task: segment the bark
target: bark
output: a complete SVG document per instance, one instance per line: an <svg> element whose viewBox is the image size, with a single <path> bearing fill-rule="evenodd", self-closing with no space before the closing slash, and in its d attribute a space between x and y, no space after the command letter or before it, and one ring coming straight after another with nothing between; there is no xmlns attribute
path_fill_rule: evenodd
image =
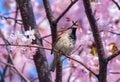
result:
<svg viewBox="0 0 120 82"><path fill-rule="evenodd" d="M93 35L97 50L98 54L99 62L99 73L98 78L99 82L107 82L107 63L108 63L106 59L104 50L101 37L98 29L97 23L94 17L94 15L91 8L90 0L83 0L85 10L89 23L90 24Z"/></svg>
<svg viewBox="0 0 120 82"><path fill-rule="evenodd" d="M17 3L20 10L21 15L23 23L25 30L29 30L30 27L35 30L35 34L36 40L35 39L34 43L40 46L43 46L40 34L39 34L38 30L34 16L32 6L30 2L30 0L16 0ZM51 77L51 75L49 71L48 70L48 63L46 57L46 55L44 49L42 49L38 48L36 53L33 57L35 65L37 70L38 76L40 82L52 82Z"/></svg>

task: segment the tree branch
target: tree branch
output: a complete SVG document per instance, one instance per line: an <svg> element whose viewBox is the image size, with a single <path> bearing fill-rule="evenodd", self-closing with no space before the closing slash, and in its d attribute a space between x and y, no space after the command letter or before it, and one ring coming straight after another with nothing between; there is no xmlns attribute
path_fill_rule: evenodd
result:
<svg viewBox="0 0 120 82"><path fill-rule="evenodd" d="M119 54L120 56L120 51L117 51L116 53L112 55L107 58L107 61L109 61L118 56Z"/></svg>
<svg viewBox="0 0 120 82"><path fill-rule="evenodd" d="M116 5L119 10L120 10L120 7L118 3L114 0L111 1Z"/></svg>
<svg viewBox="0 0 120 82"><path fill-rule="evenodd" d="M83 0L85 11L89 21L89 23L91 27L93 35L97 50L98 54L100 68L99 69L99 77L98 78L99 82L107 82L107 78L106 80L107 76L107 64L108 62L106 60L105 54L102 42L98 28L97 23L94 17L94 15L91 8L90 0Z"/></svg>
<svg viewBox="0 0 120 82"><path fill-rule="evenodd" d="M26 47L31 47L44 49L49 50L53 50L50 48L46 48L42 46L36 45L22 45L10 44L0 44L0 46L13 46Z"/></svg>
<svg viewBox="0 0 120 82"><path fill-rule="evenodd" d="M19 8L18 10L18 5L16 3L16 8L15 19L16 19L14 22L14 32L16 29L16 25L17 21L16 20L17 20L18 12Z"/></svg>
<svg viewBox="0 0 120 82"><path fill-rule="evenodd" d="M16 21L16 23L21 25L23 24L19 22L22 22L22 20L18 20L15 18L10 17L6 17L2 15L0 15L0 18L3 19L7 20L10 19Z"/></svg>
<svg viewBox="0 0 120 82"><path fill-rule="evenodd" d="M15 66L8 63L6 63L0 60L0 62L8 66L13 68L18 74L25 82L31 82L18 70Z"/></svg>
<svg viewBox="0 0 120 82"><path fill-rule="evenodd" d="M93 71L80 61L77 60L69 56L65 55L66 57L75 61L82 65L84 67L94 75L97 77L99 76L95 73Z"/></svg>
<svg viewBox="0 0 120 82"><path fill-rule="evenodd" d="M35 30L35 35L36 39L35 39L34 43L40 46L43 46L42 41L40 38L41 38L41 37L38 30L34 16L32 6L30 2L30 0L16 0L17 3L19 7L23 22L25 30L29 30L30 28ZM48 69L48 64L46 56L44 49L38 48L37 49L37 50L34 56L33 57L36 68L38 73L38 77L40 82L52 82L51 75Z"/></svg>
<svg viewBox="0 0 120 82"><path fill-rule="evenodd" d="M8 53L8 58L10 61L10 62L15 70L16 70L20 77L26 82L30 82L19 70L15 67L12 57L12 52L7 45L6 45L6 49ZM0 35L5 43L6 44L9 44L9 42L5 39L3 34L2 33L0 29ZM2 61L2 63L3 63L3 62Z"/></svg>
<svg viewBox="0 0 120 82"><path fill-rule="evenodd" d="M52 37L52 49L53 47L53 41L54 43L57 36L57 24L53 15L52 10L50 5L49 0L43 0L44 8L45 6L46 15L50 24ZM60 60L60 58L58 62L57 61L56 70L56 82L62 82L62 64Z"/></svg>
<svg viewBox="0 0 120 82"><path fill-rule="evenodd" d="M21 45L9 44L0 44L0 46L7 46L5 45L10 46L14 46L27 47L31 47L40 48L48 50L52 50L51 49L42 47L43 46L33 45ZM89 71L94 75L97 77L99 75L96 74L89 68L81 62L75 59L68 56L66 56L66 57L75 61L79 63ZM60 52L56 51L54 51L58 53Z"/></svg>
<svg viewBox="0 0 120 82"><path fill-rule="evenodd" d="M46 15L51 25L52 24L54 23L54 19L55 19L53 15L52 10L50 5L49 0L43 0L44 8L45 6Z"/></svg>
<svg viewBox="0 0 120 82"><path fill-rule="evenodd" d="M69 10L78 0L74 0L73 2L72 0L68 7L64 10L62 14L60 14L60 16L56 19L56 23L60 22L59 21Z"/></svg>
<svg viewBox="0 0 120 82"><path fill-rule="evenodd" d="M56 37L57 37L57 23L55 21L55 17L53 15L52 11L49 0L43 0L44 8L45 6L46 15L50 24L52 37L52 42L54 42Z"/></svg>
<svg viewBox="0 0 120 82"><path fill-rule="evenodd" d="M120 33L113 32L111 31L107 31L113 34L120 35Z"/></svg>
<svg viewBox="0 0 120 82"><path fill-rule="evenodd" d="M59 21L67 12L72 6L74 4L79 0L77 0L71 1L71 4L64 10L66 11L62 11L64 12L56 19L55 18L53 15L52 11L49 0L43 0L44 8L45 6L46 15L50 24L51 29L52 41L52 45L54 41L55 43L55 40L57 36L57 24ZM60 58L59 60L56 67L56 82L62 82L62 64ZM53 45L52 46L53 48Z"/></svg>

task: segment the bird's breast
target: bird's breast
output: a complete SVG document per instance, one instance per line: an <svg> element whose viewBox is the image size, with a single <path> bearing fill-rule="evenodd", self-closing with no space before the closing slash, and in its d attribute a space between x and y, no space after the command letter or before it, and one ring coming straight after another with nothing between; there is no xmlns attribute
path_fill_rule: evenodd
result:
<svg viewBox="0 0 120 82"><path fill-rule="evenodd" d="M69 55L72 50L74 47L75 41L72 39L67 38L69 37L64 37L63 39L62 36L60 40L59 38L59 40L56 44L55 49L64 53L64 55Z"/></svg>

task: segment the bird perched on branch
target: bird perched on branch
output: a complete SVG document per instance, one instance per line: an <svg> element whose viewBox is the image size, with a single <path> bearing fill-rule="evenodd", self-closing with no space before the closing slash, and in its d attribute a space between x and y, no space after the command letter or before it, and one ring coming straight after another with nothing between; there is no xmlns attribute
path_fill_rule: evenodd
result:
<svg viewBox="0 0 120 82"><path fill-rule="evenodd" d="M53 45L54 60L53 61L50 66L50 71L54 71L56 66L57 62L59 59L63 54L66 55L70 55L70 54L74 47L76 40L76 29L78 29L74 26L72 26L72 27L65 31L60 35L58 35ZM56 49L58 52L55 52Z"/></svg>

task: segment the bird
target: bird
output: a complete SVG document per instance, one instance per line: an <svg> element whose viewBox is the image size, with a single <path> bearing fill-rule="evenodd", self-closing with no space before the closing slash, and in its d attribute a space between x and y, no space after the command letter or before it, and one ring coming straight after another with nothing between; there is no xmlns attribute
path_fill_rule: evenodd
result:
<svg viewBox="0 0 120 82"><path fill-rule="evenodd" d="M49 70L50 68L50 71L54 72L57 62L62 55L65 54L63 55L68 55L69 56L73 49L75 45L76 39L76 29L78 29L74 26L72 26L72 27L62 33L63 34L58 35L54 43L53 44L53 50L50 52L53 52L54 56L54 58L51 64ZM57 50L59 52L54 52L54 50ZM58 53L61 52L63 53Z"/></svg>

